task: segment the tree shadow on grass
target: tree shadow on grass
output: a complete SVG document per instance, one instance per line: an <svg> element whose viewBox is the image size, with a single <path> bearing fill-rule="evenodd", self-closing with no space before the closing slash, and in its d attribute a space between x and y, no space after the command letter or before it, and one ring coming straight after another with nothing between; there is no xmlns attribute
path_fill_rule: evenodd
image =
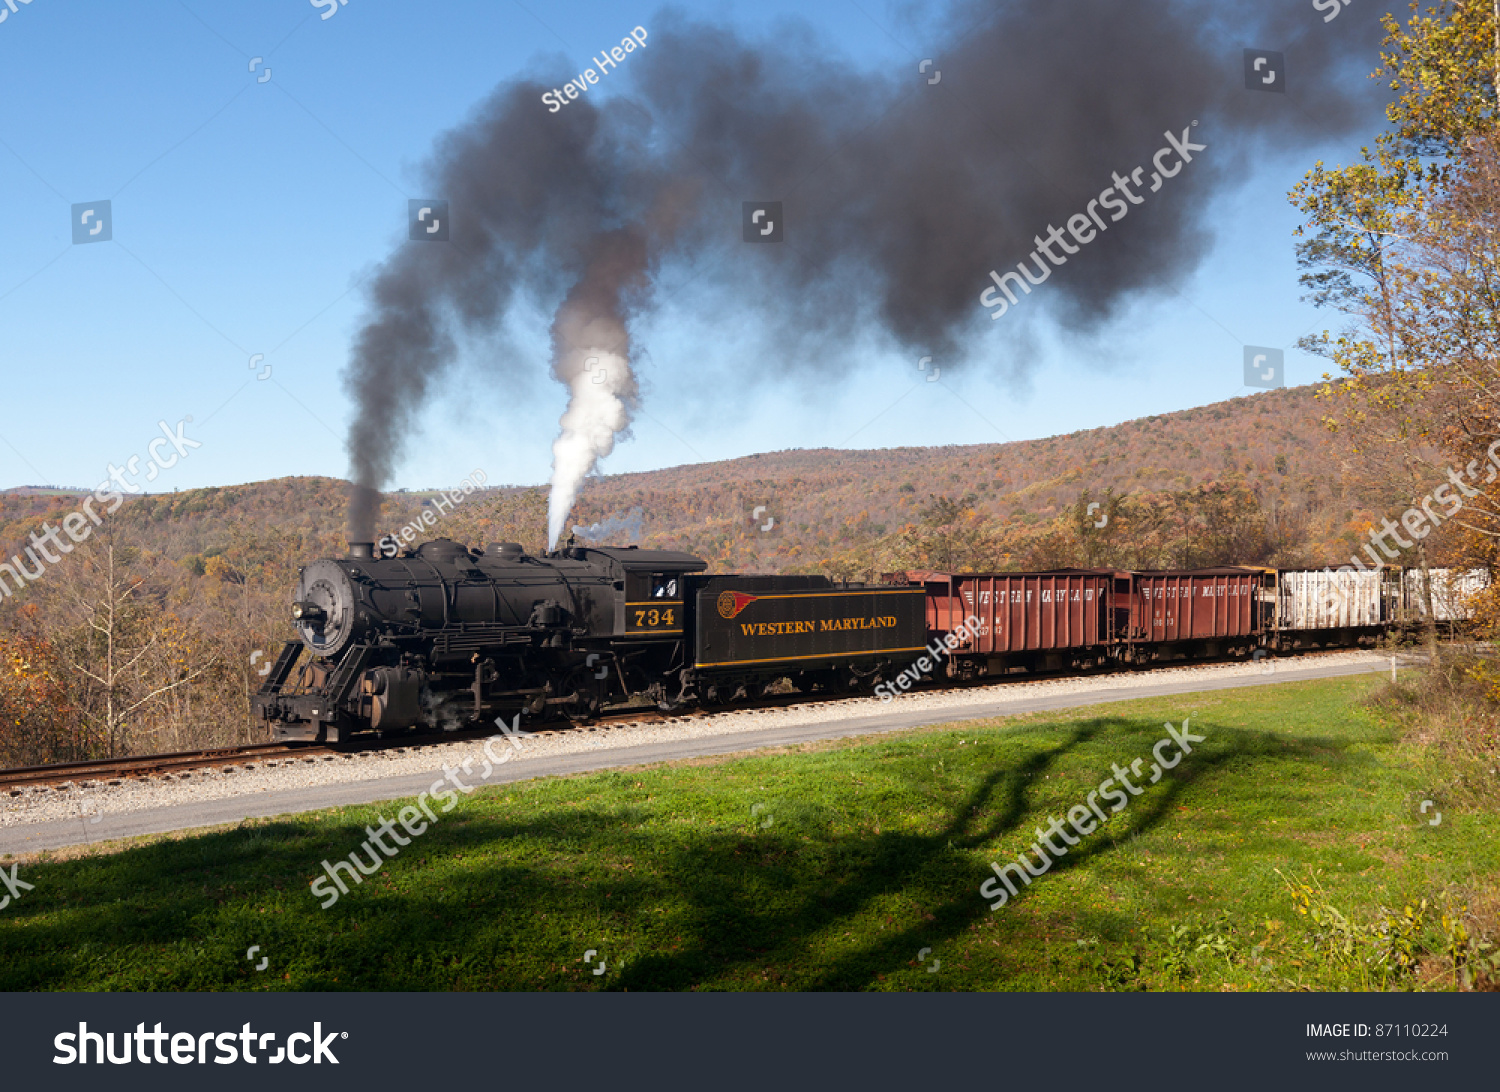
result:
<svg viewBox="0 0 1500 1092"><path fill-rule="evenodd" d="M347 859L367 839L363 821L327 825L308 816L76 861L34 864L23 870L37 888L0 917L0 989L483 989L610 988L677 990L701 986L859 990L911 964L918 949L949 941L992 913L978 886L994 873L975 863L975 852L1043 817L1030 802L1036 785L1059 761L1108 732L1137 749L1115 757L1123 763L1147 752L1160 732L1131 721L1102 717L1037 740L1019 760L981 775L932 831L849 829L847 817L812 810L803 822L769 827L647 830L665 804L571 805L555 799L532 819L506 818L507 789L463 803L326 911L307 887L325 860ZM1324 758L1347 748L1336 741L1295 742L1267 733L1220 731L1121 813L1130 825L1112 838L1095 834L1053 863L1059 874L1106 857L1117 839L1154 830L1195 784L1234 763L1266 755ZM903 775L908 791L932 794L931 749L895 756L890 744L881 773ZM925 909L920 919L872 938L870 919L896 899ZM602 977L581 960L587 947L615 965ZM255 944L271 963L263 973L245 956ZM595 775L605 786L634 780L635 773ZM787 758L747 760L784 767ZM398 804L367 809L393 816ZM573 800L590 795L585 781Z"/></svg>
<svg viewBox="0 0 1500 1092"><path fill-rule="evenodd" d="M814 895L800 890L785 905L771 909L737 899L733 935L781 941L770 961L822 964L819 972L797 983L798 988L814 990L866 989L877 977L910 966L919 950L950 940L991 913L990 900L979 895L980 885L995 874L986 867L976 873L971 853L1019 829L1022 822L1047 824L1043 816L1031 820L1030 788L1061 759L1104 732L1125 730L1147 742L1136 753L1120 756L1123 765L1147 750L1160 733L1144 734L1136 723L1103 717L1078 726L1059 747L1030 754L1018 765L986 774L941 829L925 836L902 832L842 835L844 853L868 862ZM1130 825L1109 837L1096 834L1055 860L1049 872L1060 874L1089 864L1115 851L1115 842L1156 829L1194 785L1232 763L1264 754L1308 756L1344 749L1340 743L1304 744L1269 734L1240 731L1232 741L1199 746L1143 798L1133 798L1123 813ZM749 967L769 961L766 954L735 953L723 946L702 945L695 951L669 957L649 957L633 964L620 984L631 988L688 989L708 972L722 979L727 961ZM868 911L881 899L900 895L930 908L920 921L830 958L813 952L809 940ZM705 860L700 849L691 860L681 861L685 892L704 912L705 923L724 908L724 899L715 885L726 869L722 861ZM1024 886L1007 904L1023 902L1030 890ZM1215 732L1217 739L1226 741L1231 733Z"/></svg>

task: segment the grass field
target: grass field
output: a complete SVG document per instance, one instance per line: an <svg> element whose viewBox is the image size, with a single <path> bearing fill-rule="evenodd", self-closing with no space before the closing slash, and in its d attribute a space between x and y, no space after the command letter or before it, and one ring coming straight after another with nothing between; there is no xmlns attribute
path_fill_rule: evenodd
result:
<svg viewBox="0 0 1500 1092"><path fill-rule="evenodd" d="M1433 827L1421 754L1362 699L1384 684L1370 676L1110 705L1081 715L1046 714L735 758L479 789L326 911L308 888L325 859L347 858L400 803L325 811L202 835L21 862L19 877L35 886L0 913L0 989L152 990L834 989L979 990L1454 988L1466 920L1471 957L1500 900L1500 821L1451 807ZM1017 857L1049 821L1084 801L1117 763L1126 767L1187 717L1204 743L996 912L978 892L996 863Z"/></svg>

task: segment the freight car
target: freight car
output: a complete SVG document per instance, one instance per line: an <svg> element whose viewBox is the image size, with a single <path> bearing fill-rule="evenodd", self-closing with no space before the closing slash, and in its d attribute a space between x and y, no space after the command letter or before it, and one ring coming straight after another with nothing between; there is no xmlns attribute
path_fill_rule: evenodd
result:
<svg viewBox="0 0 1500 1092"><path fill-rule="evenodd" d="M1076 570L1045 573L952 573L925 571L884 574L886 584L921 586L926 594L926 624L930 635L963 634L957 647L946 658L946 673L950 678L965 679L1023 671L1099 668L1109 660L1118 621L1110 608L1114 575L1103 571ZM972 615L978 623L961 631L961 623Z"/></svg>
<svg viewBox="0 0 1500 1092"><path fill-rule="evenodd" d="M1275 605L1265 643L1269 648L1285 651L1373 644L1391 629L1417 627L1427 617L1428 603L1422 570L1388 568L1377 571L1340 571L1296 569L1268 570L1264 597ZM1467 618L1469 597L1488 586L1490 577L1486 570L1429 569L1433 617L1443 632L1450 633Z"/></svg>
<svg viewBox="0 0 1500 1092"><path fill-rule="evenodd" d="M1428 569L1431 588L1432 613L1435 621L1449 625L1464 621L1469 617L1468 606L1471 597L1489 585L1489 574L1483 570L1462 570L1443 568ZM1407 569L1402 572L1401 583L1402 618L1411 623L1425 618L1428 608L1428 600L1421 570Z"/></svg>
<svg viewBox="0 0 1500 1092"><path fill-rule="evenodd" d="M1246 568L1224 567L1197 570L1123 573L1116 576L1114 607L1129 619L1119 639L1119 658L1125 663L1141 663L1163 660L1249 655L1261 642L1266 620L1259 600L1265 577L1261 571Z"/></svg>
<svg viewBox="0 0 1500 1092"><path fill-rule="evenodd" d="M1340 572L1325 570L1272 570L1267 573L1268 589L1267 599L1275 606L1267 645L1281 651L1326 647L1346 647L1373 642L1395 616L1391 585L1382 572Z"/></svg>

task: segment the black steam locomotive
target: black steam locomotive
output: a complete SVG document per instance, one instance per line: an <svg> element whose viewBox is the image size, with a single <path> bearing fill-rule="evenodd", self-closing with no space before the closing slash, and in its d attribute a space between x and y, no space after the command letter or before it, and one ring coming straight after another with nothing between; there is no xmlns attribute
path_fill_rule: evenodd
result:
<svg viewBox="0 0 1500 1092"><path fill-rule="evenodd" d="M252 703L275 739L334 742L358 732L395 733L418 728L450 728L522 714L588 718L605 706L645 698L669 709L687 701L709 704L758 695L774 680L789 676L800 690L864 691L914 663L926 649L925 593L921 587L835 585L825 577L705 575L706 562L685 552L571 547L540 557L526 554L518 543L500 543L480 551L440 538L394 558L376 559L372 544L354 544L346 559L320 559L303 568L291 610L302 640L286 644Z"/></svg>

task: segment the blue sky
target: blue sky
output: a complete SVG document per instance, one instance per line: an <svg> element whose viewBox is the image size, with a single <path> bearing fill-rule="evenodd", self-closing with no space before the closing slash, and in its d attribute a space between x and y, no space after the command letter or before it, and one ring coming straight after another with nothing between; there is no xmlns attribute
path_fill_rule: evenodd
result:
<svg viewBox="0 0 1500 1092"><path fill-rule="evenodd" d="M158 422L193 418L185 433L202 445L153 483L152 491L347 471L343 439L351 411L339 377L364 308L360 284L405 236L407 200L424 194L417 169L435 141L504 80L548 64L563 72L653 18L648 5L498 0L350 0L325 21L311 0L155 0L126 4L87 0L31 0L0 22L0 93L0 352L7 395L0 416L0 488L25 484L93 485L159 436ZM1290 156L1260 158L1214 211L1210 256L1182 290L1142 301L1083 345L1040 329L1029 378L1019 381L1005 361L946 372L929 384L913 359L872 346L861 369L841 381L818 376L737 388L723 376L758 366L737 356L744 334L683 292L637 329L645 396L633 433L602 466L607 473L640 470L791 448L956 444L1025 440L1243 396L1242 345L1286 346L1330 321L1299 300L1292 234L1298 220L1284 196L1314 158L1347 162L1358 139ZM495 483L545 483L564 390L548 379L544 318L527 345L535 381L517 391L453 377L427 409L393 486L451 486L478 467ZM887 2L681 4L685 11L768 36L788 17L804 18L862 68L902 67L933 46ZM73 245L72 205L110 199L112 241ZM1310 383L1325 371L1322 361L1288 349L1287 383ZM625 71L598 90L629 89Z"/></svg>

